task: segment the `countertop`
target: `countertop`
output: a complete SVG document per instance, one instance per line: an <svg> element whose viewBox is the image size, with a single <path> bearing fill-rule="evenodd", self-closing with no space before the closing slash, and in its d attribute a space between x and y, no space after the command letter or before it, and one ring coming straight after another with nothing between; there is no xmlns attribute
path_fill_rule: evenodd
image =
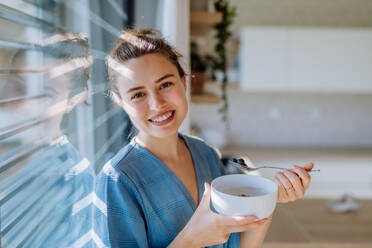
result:
<svg viewBox="0 0 372 248"><path fill-rule="evenodd" d="M298 248L303 247L354 247L372 247L372 200L358 200L360 207L359 211L347 213L332 213L326 207L326 200L322 199L302 199L291 203L279 203L274 213L272 224L265 239L263 248L278 248L285 247L287 248L294 247Z"/></svg>

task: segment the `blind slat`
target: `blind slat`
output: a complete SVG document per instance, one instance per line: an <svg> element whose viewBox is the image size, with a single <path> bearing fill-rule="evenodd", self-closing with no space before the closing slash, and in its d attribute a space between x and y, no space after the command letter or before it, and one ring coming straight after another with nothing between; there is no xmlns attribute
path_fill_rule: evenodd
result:
<svg viewBox="0 0 372 248"><path fill-rule="evenodd" d="M0 74L4 75L8 75L13 73L16 74L20 74L37 73L44 73L46 72L41 70L36 69L32 70L34 69L0 69Z"/></svg>
<svg viewBox="0 0 372 248"><path fill-rule="evenodd" d="M71 193L71 189L67 188L63 189L49 187L42 193L45 193L47 197L44 201L35 202L31 205L16 219L11 223L4 229L3 234L6 235L10 230L9 236L16 236L12 243L11 247L18 247L19 243L20 243L34 231L34 228L42 224L42 220L43 220L53 214L56 206L58 206L58 203L62 201ZM43 232L48 232L49 229L44 229ZM64 221L56 223L60 224ZM67 217L62 215L65 219ZM50 217L48 220L51 221ZM38 216L38 218L34 217Z"/></svg>
<svg viewBox="0 0 372 248"><path fill-rule="evenodd" d="M46 113L46 117L40 117L25 121L22 123L16 124L12 124L3 128L0 129L0 141L15 135L21 132L46 122L51 119L55 118L58 115L65 112L67 108L62 106L67 99L64 99L52 105L45 110L44 110ZM41 111L41 109L38 110Z"/></svg>
<svg viewBox="0 0 372 248"><path fill-rule="evenodd" d="M0 40L0 47L9 48L22 49L29 50L33 49L40 48L40 45L36 44L25 43L21 42L9 41L4 40Z"/></svg>
<svg viewBox="0 0 372 248"><path fill-rule="evenodd" d="M35 144L29 145L29 144L19 147L13 151L13 149L10 153L14 154L11 156L7 157L7 154L2 155L2 160L0 163L0 173L4 172L22 160L30 156L47 145L45 141Z"/></svg>
<svg viewBox="0 0 372 248"><path fill-rule="evenodd" d="M40 164L37 168L28 167L24 168L16 175L12 176L11 180L9 180L9 178L4 179L2 183L1 182L0 193L0 205L4 204L7 201L12 197L18 192L20 191L22 187L27 185L33 180L43 173L45 169L48 169L49 164L45 163L44 164ZM55 156L60 156L62 153L62 151L55 152Z"/></svg>
<svg viewBox="0 0 372 248"><path fill-rule="evenodd" d="M76 6L74 8L68 5L65 7L67 7L78 15L80 16L82 11L80 10L85 10L83 11L89 13L89 20L96 24L98 26L110 33L115 37L119 34L121 30L118 29L106 21L98 15L93 12L80 2L76 2L79 7L80 8L75 8Z"/></svg>
<svg viewBox="0 0 372 248"><path fill-rule="evenodd" d="M53 22L53 13L48 11L49 10L41 9L33 5L21 0L2 0L1 4L0 5L2 5L6 8L14 10L13 11L22 13L24 15L30 16L36 18L40 18L40 12L42 11L44 20L49 22Z"/></svg>
<svg viewBox="0 0 372 248"><path fill-rule="evenodd" d="M29 129L47 121L53 117L49 117L47 118L41 118L28 121L24 123L21 123L17 125L11 125L0 129L0 140L2 140L8 138L17 134L25 130Z"/></svg>
<svg viewBox="0 0 372 248"><path fill-rule="evenodd" d="M46 31L50 31L51 32L56 29L62 31L64 31L64 29L57 27L52 23L41 19L26 15L23 15L23 14L8 8L0 8L0 18L8 20L22 25L34 27L42 29Z"/></svg>
<svg viewBox="0 0 372 248"><path fill-rule="evenodd" d="M7 208L2 211L3 216L3 220L2 224L3 228L2 232L4 236L8 231L21 220L23 216L33 208L37 208L38 206L48 194L53 188L53 186L57 186L61 184L61 180L53 180L53 177L48 180L39 180L34 183L24 191L17 195L17 198L4 204L8 204ZM58 172L62 175L67 172L71 167L67 166L69 161L67 161L59 166L64 169ZM55 206L56 205L49 202L50 205ZM49 200L54 199L51 196ZM39 179L43 179L41 175ZM36 202L39 201L39 203ZM7 210L8 208L9 212Z"/></svg>
<svg viewBox="0 0 372 248"><path fill-rule="evenodd" d="M22 96L10 98L4 99L0 99L0 105L2 104L13 103L25 101L35 99L42 98L48 96L48 95L44 93L44 94L33 95L29 96Z"/></svg>

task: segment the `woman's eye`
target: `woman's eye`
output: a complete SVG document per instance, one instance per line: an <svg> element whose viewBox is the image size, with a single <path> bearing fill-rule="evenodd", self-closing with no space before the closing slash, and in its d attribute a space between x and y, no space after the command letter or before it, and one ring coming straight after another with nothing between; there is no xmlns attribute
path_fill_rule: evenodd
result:
<svg viewBox="0 0 372 248"><path fill-rule="evenodd" d="M142 93L138 93L134 94L131 98L131 100L135 100L140 98L144 96L146 94Z"/></svg>
<svg viewBox="0 0 372 248"><path fill-rule="evenodd" d="M174 84L171 82L166 82L162 84L160 88L163 89L161 88L166 88Z"/></svg>

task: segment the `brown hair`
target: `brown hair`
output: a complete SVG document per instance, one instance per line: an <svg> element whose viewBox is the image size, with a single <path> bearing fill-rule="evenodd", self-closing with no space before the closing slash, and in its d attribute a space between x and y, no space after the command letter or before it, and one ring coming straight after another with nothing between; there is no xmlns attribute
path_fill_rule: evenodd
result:
<svg viewBox="0 0 372 248"><path fill-rule="evenodd" d="M111 96L115 97L120 97L116 86L115 77L116 75L114 67L118 64L121 64L133 58L137 58L148 54L159 53L163 55L168 58L171 63L176 66L178 73L181 78L186 75L184 71L179 62L179 58L183 56L175 50L172 46L167 43L158 30L150 29L129 29L122 32L122 33L118 39L114 48L108 56L107 61L109 78L109 82L112 87L112 93L118 96Z"/></svg>

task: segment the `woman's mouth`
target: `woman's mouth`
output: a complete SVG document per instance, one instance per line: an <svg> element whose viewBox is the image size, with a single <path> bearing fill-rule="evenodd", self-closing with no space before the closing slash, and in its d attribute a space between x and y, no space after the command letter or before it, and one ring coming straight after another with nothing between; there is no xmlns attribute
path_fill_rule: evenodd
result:
<svg viewBox="0 0 372 248"><path fill-rule="evenodd" d="M174 111L169 111L161 115L156 117L156 118L149 119L150 122L155 125L160 126L167 124L173 120L175 111L173 110Z"/></svg>

